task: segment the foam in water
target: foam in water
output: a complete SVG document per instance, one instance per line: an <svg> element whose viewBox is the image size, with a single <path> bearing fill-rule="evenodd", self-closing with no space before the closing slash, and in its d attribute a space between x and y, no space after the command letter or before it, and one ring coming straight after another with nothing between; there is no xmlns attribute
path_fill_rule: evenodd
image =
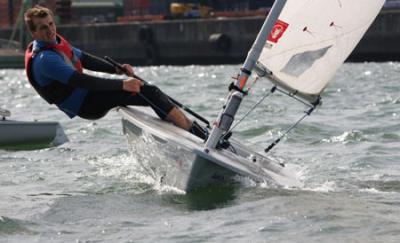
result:
<svg viewBox="0 0 400 243"><path fill-rule="evenodd" d="M375 188L367 188L365 189L360 189L360 192L375 193L386 193L388 192L383 192L378 190Z"/></svg>
<svg viewBox="0 0 400 243"><path fill-rule="evenodd" d="M332 143L340 143L347 144L356 141L360 141L364 140L362 132L357 130L353 130L351 131L347 131L345 132L341 135L332 137L328 139L324 139L322 140L323 142Z"/></svg>
<svg viewBox="0 0 400 243"><path fill-rule="evenodd" d="M333 192L338 191L338 188L335 182L333 181L325 181L322 185L318 185L315 187L308 187L302 188L305 190L319 192Z"/></svg>

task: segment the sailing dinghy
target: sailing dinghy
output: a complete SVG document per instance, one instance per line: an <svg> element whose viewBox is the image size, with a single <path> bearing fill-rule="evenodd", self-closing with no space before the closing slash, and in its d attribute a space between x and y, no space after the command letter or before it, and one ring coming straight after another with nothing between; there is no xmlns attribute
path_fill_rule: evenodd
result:
<svg viewBox="0 0 400 243"><path fill-rule="evenodd" d="M253 70L261 77L267 78L275 85L271 93L278 91L293 98L309 107L305 114L289 131L316 108L320 104L321 94L335 73L356 46L383 6L384 0L276 0L259 33L236 79L230 86L230 92L223 108L212 128L209 138L205 141L156 117L153 111L148 108L136 107L122 107L118 110L122 116L123 132L127 135L133 154L148 172L158 176L161 182L188 192L205 186L230 180L234 176L244 176L259 182L265 182L288 187L299 187L303 184L295 175L284 166L231 138L227 146L221 146L228 143L225 138L231 131L235 116L243 99L247 95L246 84ZM280 139L280 137L266 149L267 153Z"/></svg>
<svg viewBox="0 0 400 243"><path fill-rule="evenodd" d="M0 108L0 149L26 149L45 148L45 147L58 145L68 141L68 139L64 132L63 128L61 126L58 122L48 121L23 121L6 119L11 116L11 112L7 110Z"/></svg>

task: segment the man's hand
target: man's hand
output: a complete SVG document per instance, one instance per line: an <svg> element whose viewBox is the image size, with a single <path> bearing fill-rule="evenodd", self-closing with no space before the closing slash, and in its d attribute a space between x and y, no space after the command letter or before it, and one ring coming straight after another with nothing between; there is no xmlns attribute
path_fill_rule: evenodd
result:
<svg viewBox="0 0 400 243"><path fill-rule="evenodd" d="M117 74L126 74L128 76L133 77L134 73L133 68L130 64L122 64L122 69L118 68L116 68Z"/></svg>
<svg viewBox="0 0 400 243"><path fill-rule="evenodd" d="M142 85L144 84L139 80L134 78L130 78L123 81L123 90L134 93L139 93Z"/></svg>

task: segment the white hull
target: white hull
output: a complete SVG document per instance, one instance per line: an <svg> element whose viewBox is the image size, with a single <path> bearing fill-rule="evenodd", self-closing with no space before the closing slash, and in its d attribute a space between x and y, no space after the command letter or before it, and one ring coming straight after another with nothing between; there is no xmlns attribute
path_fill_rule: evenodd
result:
<svg viewBox="0 0 400 243"><path fill-rule="evenodd" d="M0 147L4 147L9 148L16 146L31 146L48 144L63 142L67 140L62 128L58 122L42 122L34 121L30 122L24 121L4 120L0 120Z"/></svg>
<svg viewBox="0 0 400 243"><path fill-rule="evenodd" d="M142 167L150 173L159 174L161 182L185 191L191 191L197 188L209 185L226 182L238 175L248 177L258 182L268 182L283 186L294 187L302 186L302 183L285 167L257 153L252 151L247 147L230 138L230 141L236 151L226 150L210 150L206 152L204 149L204 142L199 138L187 132L157 118L151 109L143 107L131 107L118 109L122 116L123 130L126 135L131 146L132 152Z"/></svg>

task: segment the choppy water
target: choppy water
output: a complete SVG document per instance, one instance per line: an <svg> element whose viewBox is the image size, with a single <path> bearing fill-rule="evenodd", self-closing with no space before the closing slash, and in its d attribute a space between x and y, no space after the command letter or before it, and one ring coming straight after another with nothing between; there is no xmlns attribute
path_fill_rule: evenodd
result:
<svg viewBox="0 0 400 243"><path fill-rule="evenodd" d="M400 63L365 63L361 64L346 64L340 69L333 82L324 93L322 106L286 139L269 154L295 169L304 182L304 189L279 189L253 183L245 178L236 188L220 188L192 195L185 195L172 188L158 185L148 176L139 173L135 167L138 163L129 152L127 142L122 133L120 118L114 110L103 119L95 122L78 119L71 120L38 97L27 83L23 70L0 70L0 106L11 110L13 119L28 120L56 120L61 122L70 141L59 146L36 150L0 151L0 242L398 242L400 238L400 138L399 110L400 98ZM210 119L215 119L223 102L231 76L236 75L239 65L225 66L148 67L136 69L137 74L158 85L169 94ZM244 139L260 151L303 114L304 107L279 94L270 98L236 129L235 136ZM271 87L267 81L258 81L240 112L242 114Z"/></svg>

